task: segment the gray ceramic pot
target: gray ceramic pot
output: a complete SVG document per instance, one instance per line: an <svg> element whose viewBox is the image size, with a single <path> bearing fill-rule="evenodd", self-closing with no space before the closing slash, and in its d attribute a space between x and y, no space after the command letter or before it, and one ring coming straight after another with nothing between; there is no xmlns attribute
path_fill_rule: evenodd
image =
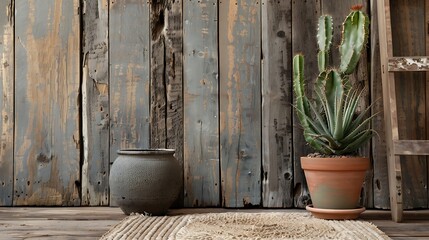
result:
<svg viewBox="0 0 429 240"><path fill-rule="evenodd" d="M173 149L151 149L149 150L135 149L118 150L118 156L111 167L109 180L110 184L110 192L112 200L115 201L125 214L136 213L149 213L153 215L164 215L178 196L182 182L182 177L180 165L175 158Z"/></svg>

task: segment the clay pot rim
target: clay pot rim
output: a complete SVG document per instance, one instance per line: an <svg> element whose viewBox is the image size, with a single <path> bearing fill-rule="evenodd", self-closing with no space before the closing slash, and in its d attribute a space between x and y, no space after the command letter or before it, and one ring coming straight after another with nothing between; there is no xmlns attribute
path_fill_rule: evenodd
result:
<svg viewBox="0 0 429 240"><path fill-rule="evenodd" d="M154 154L161 155L170 155L175 153L175 149L166 149L162 148L150 149L134 148L130 148L128 149L121 149L117 151L117 154L122 155L150 155Z"/></svg>
<svg viewBox="0 0 429 240"><path fill-rule="evenodd" d="M306 157L300 157L301 162L301 166L303 170L315 170L338 171L359 170L366 171L370 166L370 158L366 157L335 157L332 158L328 157Z"/></svg>

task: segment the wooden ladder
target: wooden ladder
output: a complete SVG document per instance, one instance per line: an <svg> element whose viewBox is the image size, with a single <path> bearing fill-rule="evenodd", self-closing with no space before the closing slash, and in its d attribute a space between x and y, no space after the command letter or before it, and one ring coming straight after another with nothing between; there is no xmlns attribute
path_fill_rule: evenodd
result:
<svg viewBox="0 0 429 240"><path fill-rule="evenodd" d="M395 76L394 72L407 71L429 71L429 57L393 57L393 45L390 6L389 0L377 0L377 4L379 32L381 67L384 111L385 129L386 136L387 154L388 174L391 212L393 221L397 222L401 222L403 217L402 194L402 177L400 161L400 155L429 155L429 140L399 140L398 123L397 106L395 90Z"/></svg>

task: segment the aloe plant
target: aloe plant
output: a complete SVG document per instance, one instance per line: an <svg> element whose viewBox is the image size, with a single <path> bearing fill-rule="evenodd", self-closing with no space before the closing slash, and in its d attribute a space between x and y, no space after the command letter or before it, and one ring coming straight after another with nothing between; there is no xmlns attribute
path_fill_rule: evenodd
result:
<svg viewBox="0 0 429 240"><path fill-rule="evenodd" d="M317 39L319 50L317 55L319 74L314 84L315 95L314 100L310 101L305 92L304 73L304 57L301 53L294 56L293 63L293 84L296 101L295 107L300 123L303 128L305 141L317 152L328 155L348 155L355 154L359 148L371 138L374 132L370 127L370 120L375 116L369 114L370 106L360 112L356 111L364 90L350 86L349 75L354 72L362 53L366 46L368 40L369 24L368 16L360 10L362 6L354 6L343 23L341 44L339 48L340 54L340 66L336 68L328 65L329 54L332 43L332 17L327 15L320 16L318 24Z"/></svg>

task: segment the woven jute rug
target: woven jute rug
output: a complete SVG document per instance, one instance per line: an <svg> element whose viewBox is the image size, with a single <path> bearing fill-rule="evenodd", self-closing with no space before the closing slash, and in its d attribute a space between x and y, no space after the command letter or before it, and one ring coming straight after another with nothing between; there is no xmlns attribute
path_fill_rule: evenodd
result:
<svg viewBox="0 0 429 240"><path fill-rule="evenodd" d="M134 239L228 239L330 239L365 239L369 240L386 239L391 239L371 223L362 221L332 221L318 219L313 217L307 212L246 213L234 212L229 212L227 213L191 214L192 215L169 216L154 217L141 215L130 215L103 235L101 239L105 240Z"/></svg>

